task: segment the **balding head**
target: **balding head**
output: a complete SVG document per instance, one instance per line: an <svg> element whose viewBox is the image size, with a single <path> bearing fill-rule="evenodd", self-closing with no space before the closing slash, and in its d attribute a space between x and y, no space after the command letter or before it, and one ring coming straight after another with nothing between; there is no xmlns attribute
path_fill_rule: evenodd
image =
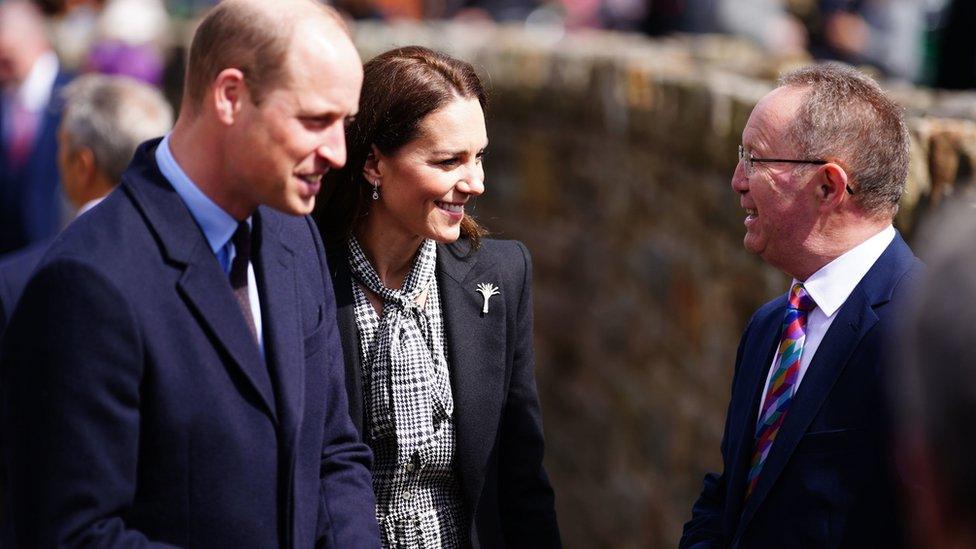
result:
<svg viewBox="0 0 976 549"><path fill-rule="evenodd" d="M24 80L39 57L51 50L43 15L33 3L25 0L9 0L0 4L0 85L17 84Z"/></svg>
<svg viewBox="0 0 976 549"><path fill-rule="evenodd" d="M221 71L231 67L241 70L253 102L259 103L269 89L285 84L289 76L287 58L292 44L295 27L300 22L304 25L315 25L322 35L333 40L349 40L347 27L335 10L314 0L280 0L272 3L258 0L224 0L209 12L196 31L191 46L186 76L184 106L197 111L207 91Z"/></svg>

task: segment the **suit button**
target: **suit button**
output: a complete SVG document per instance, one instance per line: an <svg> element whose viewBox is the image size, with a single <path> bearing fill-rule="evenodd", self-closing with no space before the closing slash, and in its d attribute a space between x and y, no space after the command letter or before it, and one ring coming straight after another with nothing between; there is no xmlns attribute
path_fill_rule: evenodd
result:
<svg viewBox="0 0 976 549"><path fill-rule="evenodd" d="M412 462L409 462L404 465L405 470L409 473L413 473L416 469L416 465Z"/></svg>
<svg viewBox="0 0 976 549"><path fill-rule="evenodd" d="M410 501L412 494L410 491L405 491L402 496L405 501Z"/></svg>

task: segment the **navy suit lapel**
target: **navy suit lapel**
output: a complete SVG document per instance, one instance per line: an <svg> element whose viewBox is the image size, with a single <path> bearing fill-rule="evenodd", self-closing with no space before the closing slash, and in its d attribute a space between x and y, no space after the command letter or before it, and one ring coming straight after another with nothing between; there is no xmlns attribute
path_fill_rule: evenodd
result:
<svg viewBox="0 0 976 549"><path fill-rule="evenodd" d="M778 347L787 301L784 296L763 319L758 319L753 329L758 336L758 341L744 350L740 370L745 377L742 382L748 400L743 401L747 413L736 415L736 425L731 429L731 438L734 442L728 492L730 509L726 516L735 517L739 516L746 488L746 478L755 444L755 435L759 406L758 402L762 395L769 369Z"/></svg>
<svg viewBox="0 0 976 549"><path fill-rule="evenodd" d="M754 492L744 508L739 530L743 530L782 472L800 441L828 396L832 387L847 365L848 360L862 338L874 325L878 319L867 296L859 284L838 312L838 316L831 325L816 353L794 397L787 415L765 462ZM760 393L755 399L754 410L758 403Z"/></svg>
<svg viewBox="0 0 976 549"><path fill-rule="evenodd" d="M862 339L879 320L874 308L888 301L895 283L909 267L913 256L901 236L897 236L851 293L825 335L798 389L782 426L768 455L754 492L743 510L736 538L742 533L784 469L800 441L826 400L835 383L849 363L849 359ZM757 410L759 395L754 397L753 409Z"/></svg>
<svg viewBox="0 0 976 549"><path fill-rule="evenodd" d="M447 338L455 414L459 471L468 504L474 506L481 491L484 478L484 470L495 439L503 398L505 374L506 328L507 313L503 296L492 300L488 315L482 315L482 297L476 290L478 282L494 283L503 292L513 292L517 289L503 287L501 280L490 266L477 261L477 253L467 254L467 244L459 243L451 246L438 245L438 281L441 294L444 322Z"/></svg>
<svg viewBox="0 0 976 549"><path fill-rule="evenodd" d="M232 365L255 392L259 401L271 418L277 419L274 395L268 370L231 290L226 276L200 230L180 198L158 170L153 154L159 139L140 145L129 171L123 178L120 192L126 192L143 215L148 225L158 238L164 255L174 266L182 271L177 283L178 290L206 330L232 360Z"/></svg>
<svg viewBox="0 0 976 549"><path fill-rule="evenodd" d="M257 255L255 264L263 321L263 334L267 360L277 391L277 409L282 427L286 448L293 448L294 437L303 414L304 402L305 370L303 332L299 307L294 253L280 237L276 226L277 214L262 206L255 216Z"/></svg>

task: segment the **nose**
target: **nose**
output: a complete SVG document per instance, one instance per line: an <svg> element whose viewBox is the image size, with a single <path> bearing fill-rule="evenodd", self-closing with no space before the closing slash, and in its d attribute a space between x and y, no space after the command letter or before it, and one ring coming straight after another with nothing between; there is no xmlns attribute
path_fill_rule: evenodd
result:
<svg viewBox="0 0 976 549"><path fill-rule="evenodd" d="M460 192L475 196L482 195L485 189L484 182L484 168L478 161L458 183L457 188Z"/></svg>
<svg viewBox="0 0 976 549"><path fill-rule="evenodd" d="M316 150L317 155L326 161L331 168L341 168L345 164L347 156L345 142L345 133L343 124L333 124L326 133L325 138Z"/></svg>
<svg viewBox="0 0 976 549"><path fill-rule="evenodd" d="M731 181L731 186L734 191L741 194L748 192L748 185L749 181L745 174L745 169L743 164L740 160L737 164L733 173Z"/></svg>

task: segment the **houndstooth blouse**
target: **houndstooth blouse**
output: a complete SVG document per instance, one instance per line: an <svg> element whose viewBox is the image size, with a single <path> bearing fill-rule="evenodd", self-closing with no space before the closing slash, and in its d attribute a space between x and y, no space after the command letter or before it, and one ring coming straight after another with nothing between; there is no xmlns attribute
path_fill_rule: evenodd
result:
<svg viewBox="0 0 976 549"><path fill-rule="evenodd" d="M397 334L398 338L414 338L414 341L382 342L378 333L382 320L368 300L361 284L354 275L352 284L362 357L366 419L365 437L374 454L373 485L377 500L376 517L379 524L384 547L409 549L456 548L467 547L469 523L460 486L456 476L456 439L446 342L436 277L431 275L424 309L414 311L419 320ZM396 374L390 364L376 365L379 344L398 345L431 353L427 358L415 352L406 352L405 371ZM358 244L351 244L349 257L351 270L375 275L375 271ZM432 268L436 258L436 247L431 243L421 247L412 269ZM377 414L382 414L392 420L388 426ZM398 305L384 302L384 312ZM385 368L383 372L374 371L375 366Z"/></svg>

